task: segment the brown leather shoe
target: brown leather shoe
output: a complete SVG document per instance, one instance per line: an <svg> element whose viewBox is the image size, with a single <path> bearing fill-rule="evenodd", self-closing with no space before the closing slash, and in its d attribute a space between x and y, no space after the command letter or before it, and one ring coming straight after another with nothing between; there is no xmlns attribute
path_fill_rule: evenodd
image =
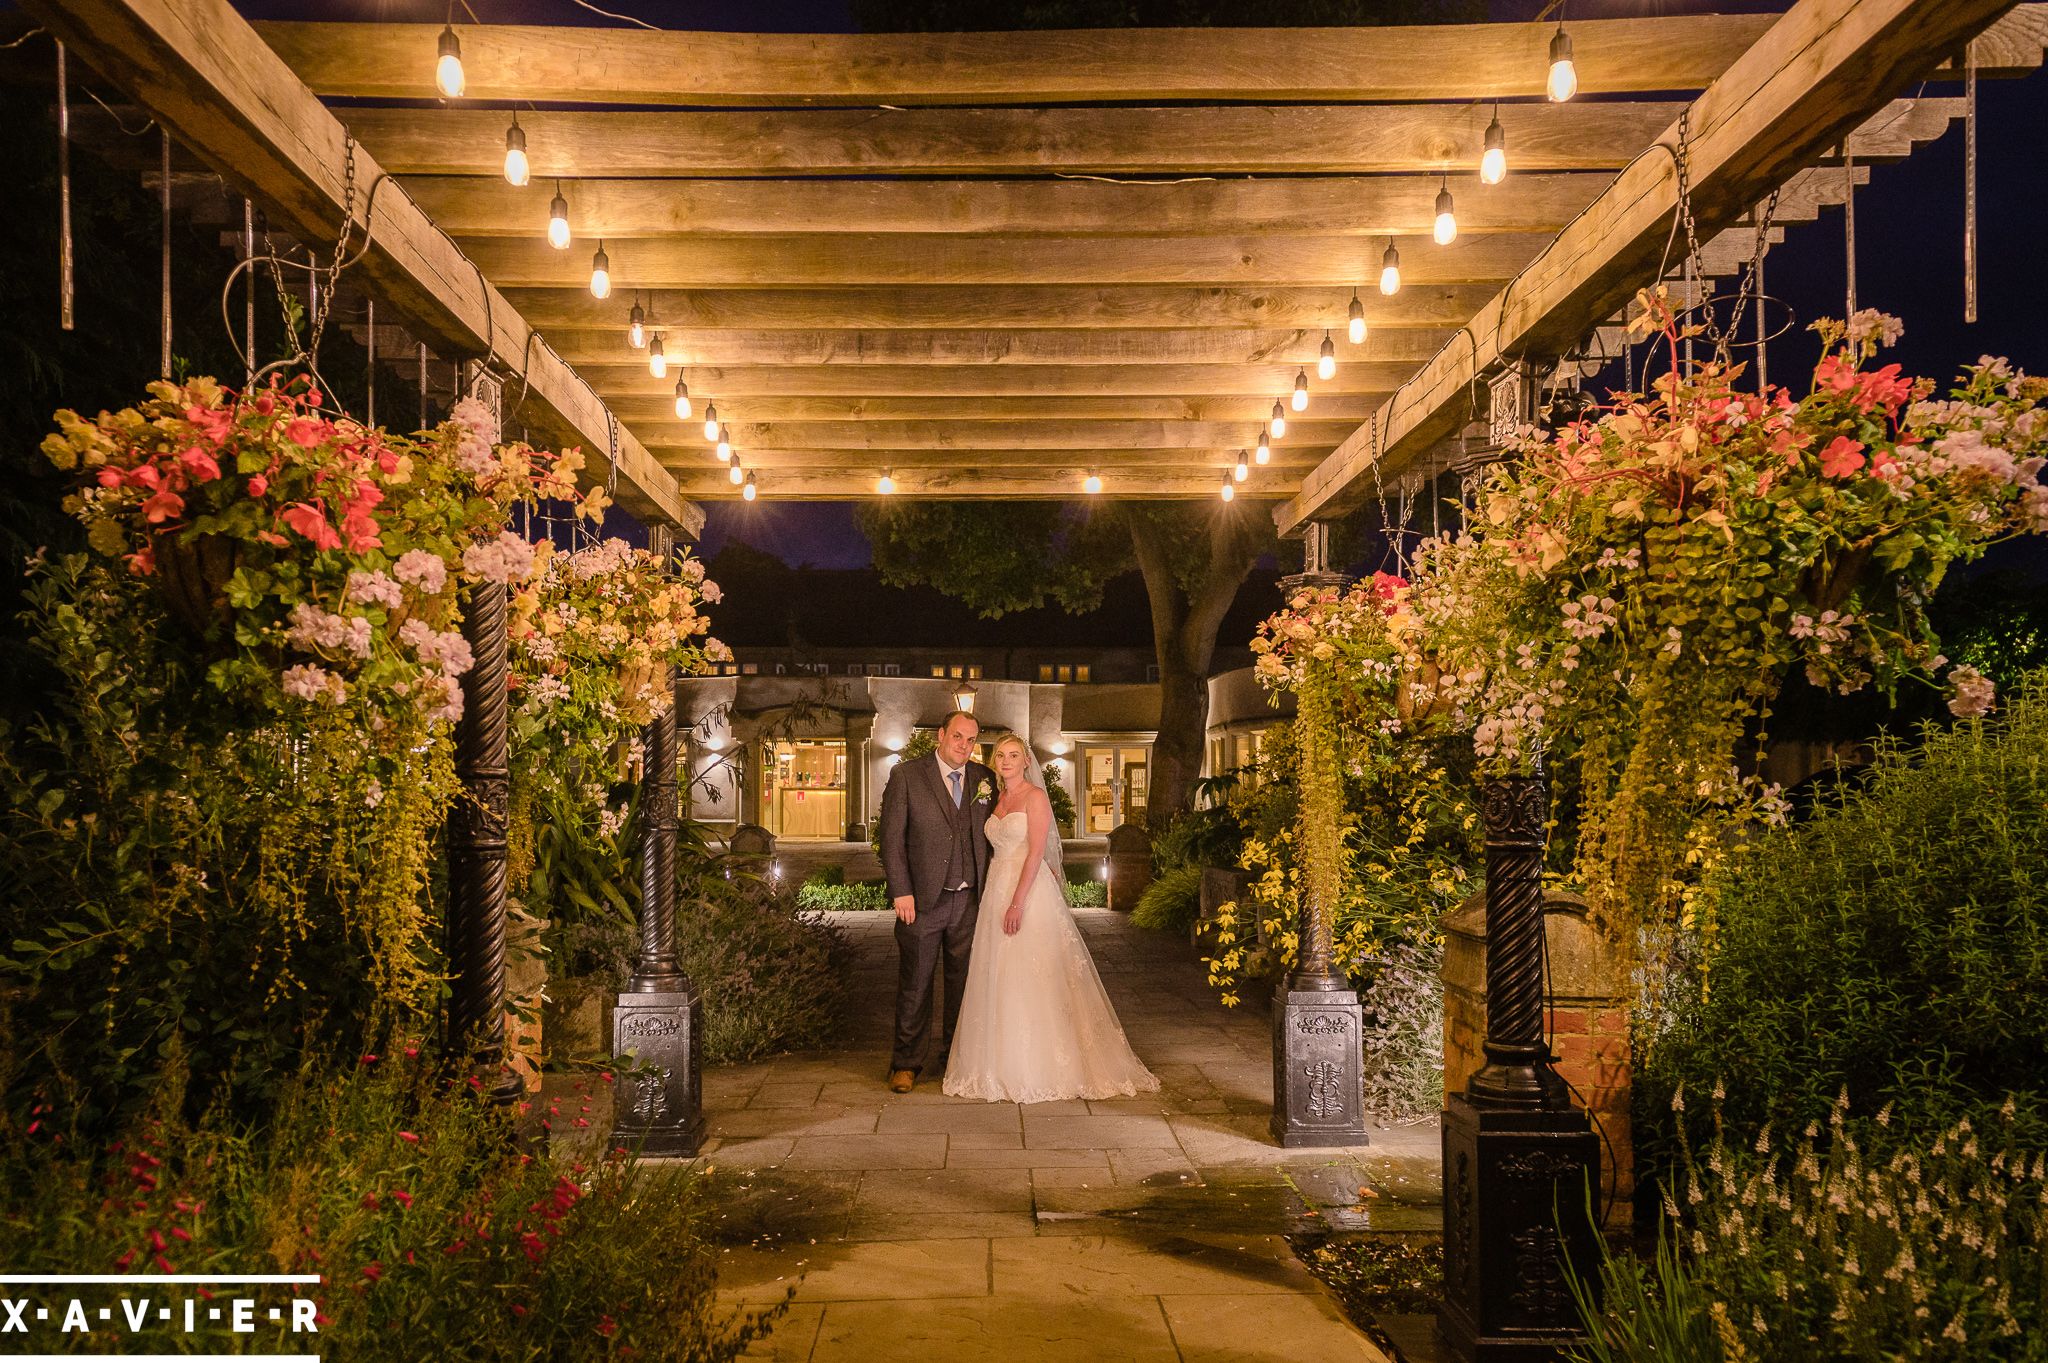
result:
<svg viewBox="0 0 2048 1363"><path fill-rule="evenodd" d="M906 1094L912 1091L916 1077L913 1071L906 1069L893 1070L887 1084L893 1093Z"/></svg>

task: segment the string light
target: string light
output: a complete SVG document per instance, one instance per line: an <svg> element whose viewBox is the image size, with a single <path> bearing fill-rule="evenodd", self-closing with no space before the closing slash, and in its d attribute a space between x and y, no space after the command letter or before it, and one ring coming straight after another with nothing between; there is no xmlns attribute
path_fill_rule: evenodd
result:
<svg viewBox="0 0 2048 1363"><path fill-rule="evenodd" d="M742 495L743 499L750 502L755 500L757 496L757 491L753 474L750 470L746 475L744 484L742 488Z"/></svg>
<svg viewBox="0 0 2048 1363"><path fill-rule="evenodd" d="M1084 491L1091 496L1101 493L1103 486L1103 481L1097 472L1090 471L1084 481Z"/></svg>
<svg viewBox="0 0 2048 1363"><path fill-rule="evenodd" d="M704 426L704 434L707 441L716 441L719 436L720 426L717 415L716 403L708 403L706 408Z"/></svg>
<svg viewBox="0 0 2048 1363"><path fill-rule="evenodd" d="M1450 245L1457 237L1457 225L1454 212L1453 196L1448 189L1447 174L1440 183L1440 190L1435 202L1434 241L1441 246Z"/></svg>
<svg viewBox="0 0 2048 1363"><path fill-rule="evenodd" d="M1308 403L1308 377L1305 369L1298 371L1291 399L1291 406L1294 411L1299 412L1306 410Z"/></svg>
<svg viewBox="0 0 2048 1363"><path fill-rule="evenodd" d="M1236 495L1235 482L1231 477L1226 476L1220 485L1220 498L1227 503L1233 501Z"/></svg>
<svg viewBox="0 0 2048 1363"><path fill-rule="evenodd" d="M677 419L687 420L692 414L692 404L687 382L679 376L676 384L674 402Z"/></svg>
<svg viewBox="0 0 2048 1363"><path fill-rule="evenodd" d="M662 339L657 335L649 340L649 369L652 376L658 379L666 377L668 370L667 360L664 351Z"/></svg>
<svg viewBox="0 0 2048 1363"><path fill-rule="evenodd" d="M1391 239L1382 256L1382 268L1379 280L1379 290L1383 295L1390 296L1398 293L1401 284L1400 269L1400 259L1398 250Z"/></svg>
<svg viewBox="0 0 2048 1363"><path fill-rule="evenodd" d="M1262 428L1258 441L1253 453L1255 462L1260 465L1266 465L1271 459L1271 449L1269 437L1266 429Z"/></svg>
<svg viewBox="0 0 2048 1363"><path fill-rule="evenodd" d="M1573 43L1563 26L1562 12L1560 13L1559 26L1550 43L1550 66L1547 83L1548 98L1553 102L1567 102L1577 93L1578 81L1573 59Z"/></svg>
<svg viewBox="0 0 2048 1363"><path fill-rule="evenodd" d="M735 459L728 467L728 480L735 485L743 483L746 479L747 475L741 463Z"/></svg>
<svg viewBox="0 0 2048 1363"><path fill-rule="evenodd" d="M525 187L530 181L530 165L526 147L526 138L523 130L516 122L516 111L505 137L506 148L504 162L504 174L507 182L516 187Z"/></svg>
<svg viewBox="0 0 2048 1363"><path fill-rule="evenodd" d="M593 257L590 287L593 296L602 300L610 295L611 283L608 257L601 240Z"/></svg>
<svg viewBox="0 0 2048 1363"><path fill-rule="evenodd" d="M1367 325L1362 303L1355 288L1349 305L1348 323L1348 338L1351 344L1362 344L1367 334Z"/></svg>
<svg viewBox="0 0 2048 1363"><path fill-rule="evenodd" d="M1492 185L1501 183L1507 171L1504 129L1499 119L1498 108L1496 103L1494 115L1485 133L1484 150L1480 165L1480 179L1483 184Z"/></svg>
<svg viewBox="0 0 2048 1363"><path fill-rule="evenodd" d="M628 339L630 347L637 349L644 348L646 341L645 314L641 306L636 300L629 313Z"/></svg>
<svg viewBox="0 0 2048 1363"><path fill-rule="evenodd" d="M1336 366L1335 348L1331 334L1327 328L1319 353L1317 375L1319 379L1326 381L1334 377Z"/></svg>
<svg viewBox="0 0 2048 1363"><path fill-rule="evenodd" d="M451 24L445 26L439 38L436 68L436 86L445 98L460 98L467 86L461 57L459 41Z"/></svg>
<svg viewBox="0 0 2048 1363"><path fill-rule="evenodd" d="M721 424L719 428L716 449L716 453L722 461L732 458L733 452L728 428Z"/></svg>
<svg viewBox="0 0 2048 1363"><path fill-rule="evenodd" d="M557 190L550 203L547 236L550 245L559 250L567 249L571 240L567 204L558 181Z"/></svg>
<svg viewBox="0 0 2048 1363"><path fill-rule="evenodd" d="M1235 482L1243 483L1248 479L1250 470L1245 451L1240 450L1235 464L1232 471L1232 477Z"/></svg>
<svg viewBox="0 0 2048 1363"><path fill-rule="evenodd" d="M1270 415L1269 426L1270 435L1276 440L1284 437L1287 429L1287 417L1282 403L1276 399Z"/></svg>
<svg viewBox="0 0 2048 1363"><path fill-rule="evenodd" d="M877 492L882 495L891 495L897 490L897 486L890 470L885 469L878 480L877 485Z"/></svg>

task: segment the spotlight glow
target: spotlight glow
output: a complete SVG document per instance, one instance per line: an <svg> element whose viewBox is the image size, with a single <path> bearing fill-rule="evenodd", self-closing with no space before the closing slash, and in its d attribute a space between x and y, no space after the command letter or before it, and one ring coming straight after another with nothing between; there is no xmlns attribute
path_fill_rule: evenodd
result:
<svg viewBox="0 0 2048 1363"><path fill-rule="evenodd" d="M1097 473L1090 472L1084 480L1084 491L1091 496L1101 493L1103 486L1103 481Z"/></svg>
<svg viewBox="0 0 2048 1363"><path fill-rule="evenodd" d="M882 495L891 495L897 490L897 486L890 471L885 469L878 480L877 485L877 492Z"/></svg>

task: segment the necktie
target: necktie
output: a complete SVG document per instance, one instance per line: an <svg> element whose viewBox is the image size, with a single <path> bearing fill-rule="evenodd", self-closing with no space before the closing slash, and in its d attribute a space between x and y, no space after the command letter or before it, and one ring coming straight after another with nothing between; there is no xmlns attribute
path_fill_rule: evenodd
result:
<svg viewBox="0 0 2048 1363"><path fill-rule="evenodd" d="M958 770L951 771L948 778L950 783L953 802L957 808L962 804L962 772Z"/></svg>

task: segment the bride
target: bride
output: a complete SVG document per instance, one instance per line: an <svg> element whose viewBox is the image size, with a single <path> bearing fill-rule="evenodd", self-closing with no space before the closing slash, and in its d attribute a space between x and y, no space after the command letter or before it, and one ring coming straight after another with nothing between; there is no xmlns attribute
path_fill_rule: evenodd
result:
<svg viewBox="0 0 2048 1363"><path fill-rule="evenodd" d="M991 761L1002 782L1002 795L985 827L994 853L987 871L965 991L942 1090L948 1095L1014 1102L1111 1098L1159 1088L1158 1082L1132 1052L1064 898L1061 846L1039 767L1023 741L1010 734L997 743Z"/></svg>

